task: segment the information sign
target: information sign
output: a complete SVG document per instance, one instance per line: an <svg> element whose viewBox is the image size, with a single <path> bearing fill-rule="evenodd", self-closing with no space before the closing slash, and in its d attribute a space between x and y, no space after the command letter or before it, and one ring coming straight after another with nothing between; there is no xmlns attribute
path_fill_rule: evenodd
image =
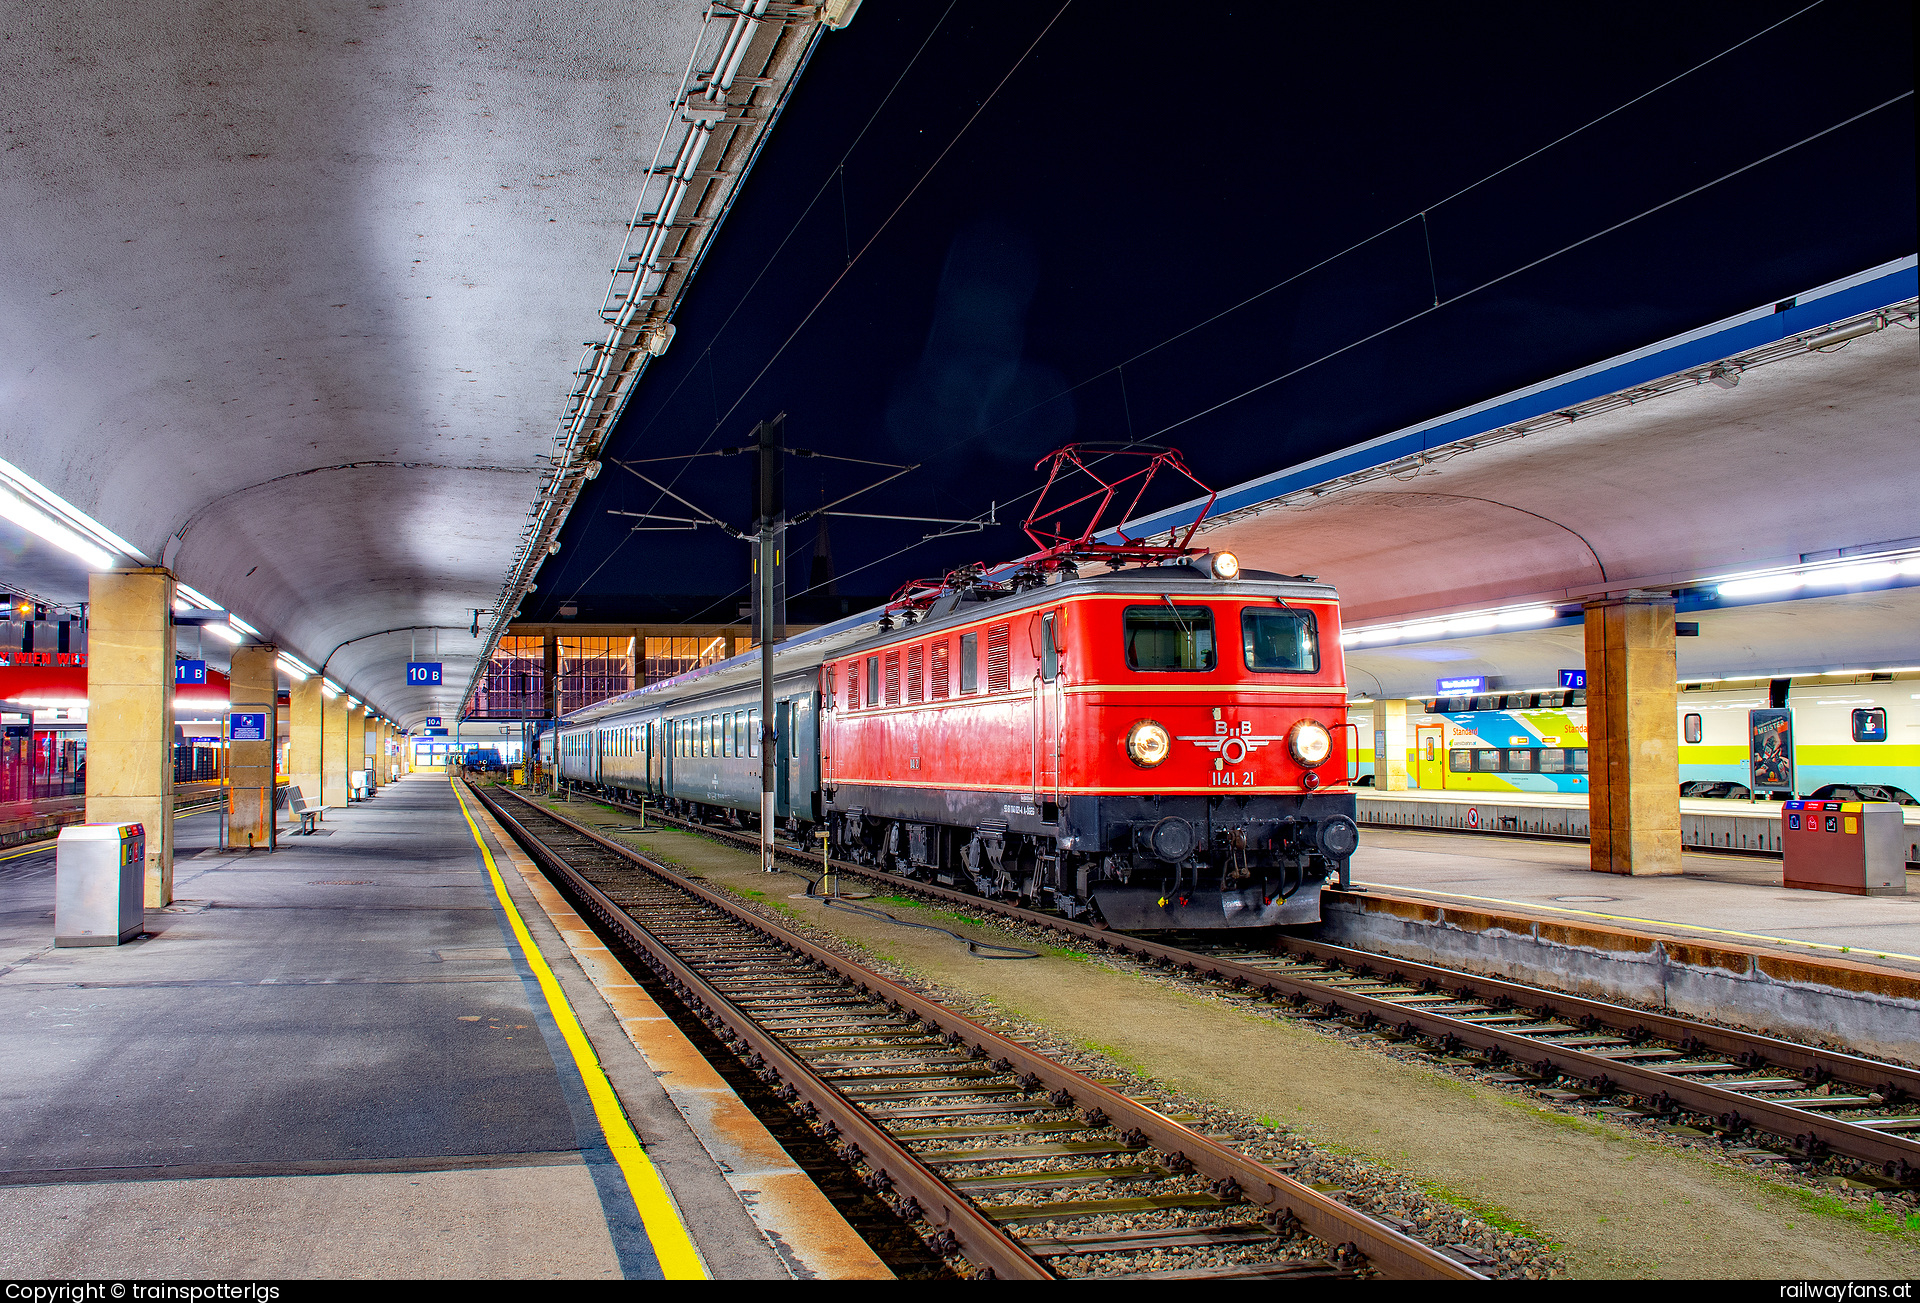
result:
<svg viewBox="0 0 1920 1303"><path fill-rule="evenodd" d="M1586 673L1585 669L1575 670L1562 669L1560 673L1560 686L1564 689L1584 690L1586 686Z"/></svg>
<svg viewBox="0 0 1920 1303"><path fill-rule="evenodd" d="M428 728L423 731L425 735L431 737L443 737L448 736L448 730L444 728Z"/></svg>
<svg viewBox="0 0 1920 1303"><path fill-rule="evenodd" d="M205 660L176 660L176 685L205 684L207 680L207 669Z"/></svg>
<svg viewBox="0 0 1920 1303"><path fill-rule="evenodd" d="M229 715L229 741L267 741L267 715L263 712L234 712Z"/></svg>
<svg viewBox="0 0 1920 1303"><path fill-rule="evenodd" d="M434 662L408 662L406 672L406 682L408 686L436 686L442 683L442 663Z"/></svg>
<svg viewBox="0 0 1920 1303"><path fill-rule="evenodd" d="M1487 681L1485 676L1467 676L1463 677L1443 678L1437 680L1437 692L1442 695L1461 695L1481 693L1486 690Z"/></svg>
<svg viewBox="0 0 1920 1303"><path fill-rule="evenodd" d="M1785 708L1750 709L1750 790L1792 793L1795 789L1794 758L1791 713Z"/></svg>

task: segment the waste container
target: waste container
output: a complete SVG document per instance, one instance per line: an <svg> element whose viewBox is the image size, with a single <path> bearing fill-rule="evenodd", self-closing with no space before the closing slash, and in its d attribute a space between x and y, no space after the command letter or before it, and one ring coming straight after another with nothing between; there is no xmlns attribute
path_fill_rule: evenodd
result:
<svg viewBox="0 0 1920 1303"><path fill-rule="evenodd" d="M1892 802L1854 802L1791 800L1782 804L1783 883L1787 887L1860 895L1905 894L1905 833L1900 805Z"/></svg>
<svg viewBox="0 0 1920 1303"><path fill-rule="evenodd" d="M144 923L145 866L143 825L137 823L68 825L58 836L56 854L55 946L60 947L117 945L140 934Z"/></svg>

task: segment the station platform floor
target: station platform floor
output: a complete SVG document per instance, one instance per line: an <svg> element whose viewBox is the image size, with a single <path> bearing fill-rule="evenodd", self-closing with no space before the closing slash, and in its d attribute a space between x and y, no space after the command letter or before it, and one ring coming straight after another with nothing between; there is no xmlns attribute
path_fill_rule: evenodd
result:
<svg viewBox="0 0 1920 1303"><path fill-rule="evenodd" d="M479 809L469 815L444 776L416 774L325 818L320 836L284 836L275 853L215 851L212 815L177 821L176 902L148 913L146 936L118 947L53 948L54 857L49 847L0 856L0 1174L0 1275L43 1278L272 1277L765 1278L888 1274L695 1051Z"/></svg>
<svg viewBox="0 0 1920 1303"><path fill-rule="evenodd" d="M1608 923L1705 942L1713 941L1920 971L1920 873L1908 871L1908 894L1868 897L1784 888L1779 859L1699 852L1683 854L1681 876L1635 877L1592 872L1585 842L1539 840L1506 834L1408 830L1363 826L1360 847L1352 860L1351 879L1362 887L1446 903L1508 908L1589 923Z"/></svg>

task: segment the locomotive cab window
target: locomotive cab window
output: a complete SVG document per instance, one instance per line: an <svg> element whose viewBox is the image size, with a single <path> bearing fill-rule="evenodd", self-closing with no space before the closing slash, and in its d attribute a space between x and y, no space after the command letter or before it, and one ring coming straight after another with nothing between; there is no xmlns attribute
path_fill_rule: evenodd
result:
<svg viewBox="0 0 1920 1303"><path fill-rule="evenodd" d="M1246 667L1255 672L1316 673L1320 667L1316 618L1311 611L1293 608L1265 608L1247 607L1242 612L1243 651Z"/></svg>
<svg viewBox="0 0 1920 1303"><path fill-rule="evenodd" d="M972 694L978 690L978 632L962 634L960 641L960 663L959 668L960 688L961 694Z"/></svg>
<svg viewBox="0 0 1920 1303"><path fill-rule="evenodd" d="M1123 615L1124 641L1128 663L1131 669L1151 671L1212 671L1216 664L1212 609L1204 606L1177 607L1164 603L1159 606L1133 606L1125 608Z"/></svg>
<svg viewBox="0 0 1920 1303"><path fill-rule="evenodd" d="M866 701L869 706L879 705L881 696L880 687L880 661L878 656L869 656L867 660L867 668Z"/></svg>

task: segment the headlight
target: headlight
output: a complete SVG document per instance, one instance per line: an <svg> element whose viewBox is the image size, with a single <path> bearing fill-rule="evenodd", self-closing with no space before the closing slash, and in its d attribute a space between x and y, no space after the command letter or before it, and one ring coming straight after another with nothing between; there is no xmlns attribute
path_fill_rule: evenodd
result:
<svg viewBox="0 0 1920 1303"><path fill-rule="evenodd" d="M1296 760L1303 766L1311 769L1323 763L1329 758L1332 747L1332 738L1325 726L1311 719L1303 719L1294 725L1288 736L1289 749Z"/></svg>
<svg viewBox="0 0 1920 1303"><path fill-rule="evenodd" d="M1210 577L1217 580L1232 580L1238 577L1240 570L1240 565L1235 554L1225 551L1211 552L1199 562Z"/></svg>
<svg viewBox="0 0 1920 1303"><path fill-rule="evenodd" d="M1127 751L1133 762L1144 768L1152 768L1164 762L1170 756L1172 739L1167 729L1157 722L1144 719L1135 722L1130 728L1127 737Z"/></svg>

